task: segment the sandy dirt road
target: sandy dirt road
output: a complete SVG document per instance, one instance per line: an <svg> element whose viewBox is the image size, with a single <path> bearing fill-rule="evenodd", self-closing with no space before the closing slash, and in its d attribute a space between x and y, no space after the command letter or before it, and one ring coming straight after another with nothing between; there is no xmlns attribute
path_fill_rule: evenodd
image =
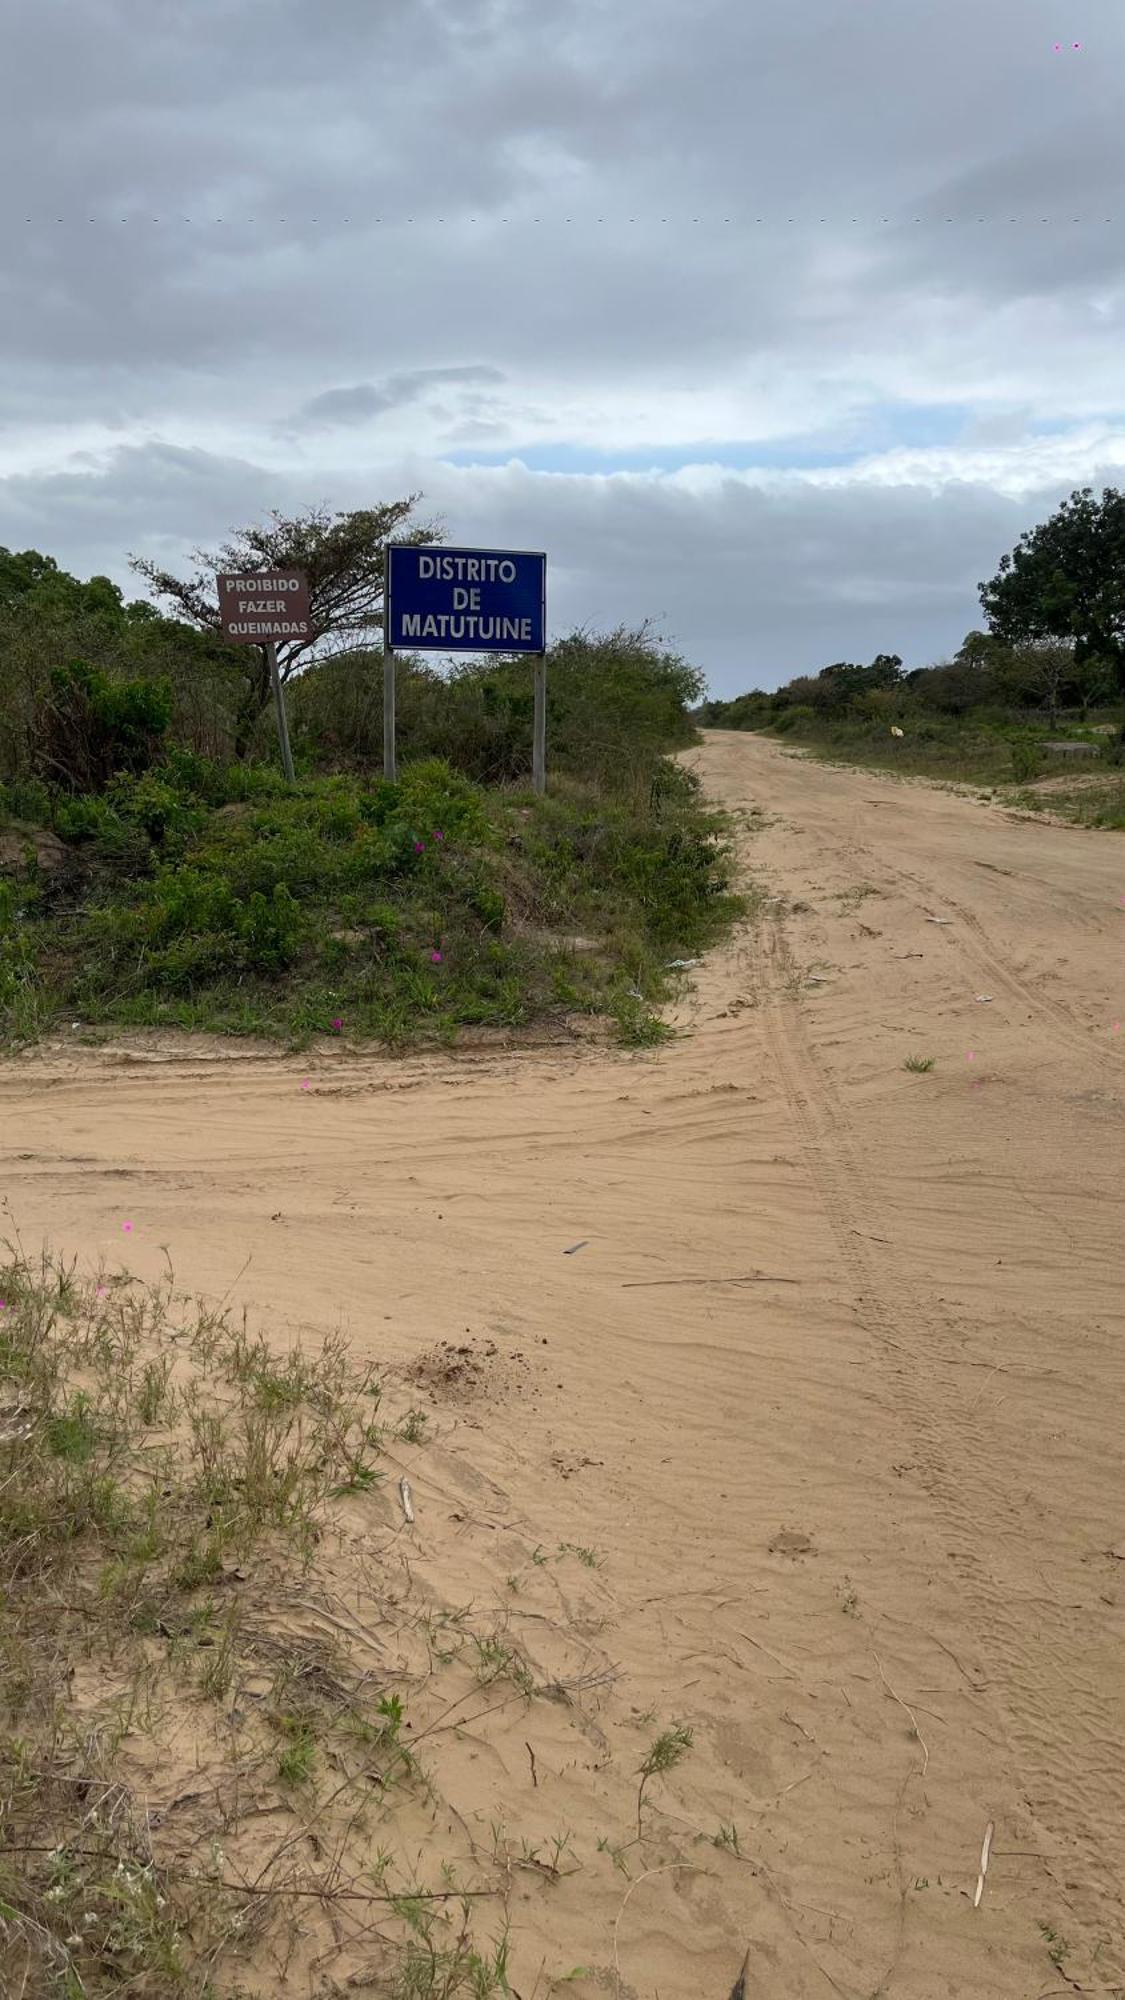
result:
<svg viewBox="0 0 1125 2000"><path fill-rule="evenodd" d="M749 1996L993 2000L1125 1988L1125 1481L1124 1477L1125 849L1117 836L1018 820L969 796L812 764L760 739L713 734L688 758L738 819L742 866L765 899L756 920L694 976L674 1046L632 1055L579 1046L384 1063L335 1047L303 1060L197 1045L43 1049L0 1070L4 1210L23 1237L156 1277L167 1249L182 1285L242 1302L281 1339L342 1327L358 1347L405 1365L445 1340L481 1355L480 1391L437 1402L438 1444L404 1452L419 1509L413 1570L435 1597L497 1599L535 1546L593 1548L602 1567L560 1558L538 1595L510 1595L505 1614L531 1657L612 1662L621 1678L592 1697L585 1736L554 1712L483 1724L447 1750L441 1777L465 1825L567 1833L576 1871L558 1882L517 1874L511 1909L519 1994L726 2000L745 1953ZM616 1867L645 1746L674 1720L692 1727L692 1751L652 1792L645 1844ZM982 1836L996 1828L981 1907L972 1906Z"/></svg>

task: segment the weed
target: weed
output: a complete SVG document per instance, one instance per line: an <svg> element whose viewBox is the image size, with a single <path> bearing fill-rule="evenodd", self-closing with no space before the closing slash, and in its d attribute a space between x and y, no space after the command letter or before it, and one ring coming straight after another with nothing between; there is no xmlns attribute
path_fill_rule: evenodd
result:
<svg viewBox="0 0 1125 2000"><path fill-rule="evenodd" d="M642 1811L646 1787L653 1777L665 1774L678 1765L693 1744L693 1731L688 1727L675 1723L669 1730L663 1732L655 1739L638 1769L640 1780L637 1801L637 1819L638 1839L642 1838Z"/></svg>
<svg viewBox="0 0 1125 2000"><path fill-rule="evenodd" d="M716 1848L723 1849L728 1849L737 1855L741 1854L740 1844L737 1826L733 1823L729 1826L720 1822L719 1831L713 1838L713 1843Z"/></svg>
<svg viewBox="0 0 1125 2000"><path fill-rule="evenodd" d="M396 1913L416 1932L407 1944L392 1990L392 2000L482 2000L508 1995L509 1944L506 1932L484 1955L468 1940L469 1904L462 1905L462 1932L453 1945L443 1947L436 1939L437 1922L430 1910L411 1907L407 1897L395 1905Z"/></svg>
<svg viewBox="0 0 1125 2000"><path fill-rule="evenodd" d="M628 1048L647 1048L657 1046L674 1038L675 1031L647 1008L642 1000L628 994L615 1002L612 1015L617 1025L617 1038L621 1046Z"/></svg>
<svg viewBox="0 0 1125 2000"><path fill-rule="evenodd" d="M342 1481L331 1488L331 1493L334 1498L371 1490L375 1486L383 1479L384 1474L361 1454L357 1454L346 1469Z"/></svg>
<svg viewBox="0 0 1125 2000"><path fill-rule="evenodd" d="M88 1396L78 1392L67 1409L48 1417L44 1425L44 1440L47 1448L55 1457L73 1464L83 1465L89 1462L97 1450L98 1436Z"/></svg>
<svg viewBox="0 0 1125 2000"><path fill-rule="evenodd" d="M534 1691L534 1678L528 1665L500 1634L494 1633L483 1637L475 1636L473 1643L477 1658L476 1675L481 1684L486 1686L498 1678L505 1676L527 1697Z"/></svg>
<svg viewBox="0 0 1125 2000"><path fill-rule="evenodd" d="M316 1757L316 1739L306 1723L286 1717L281 1719L280 1725L291 1738L278 1758L277 1771L280 1782L292 1786L301 1786L311 1781Z"/></svg>
<svg viewBox="0 0 1125 2000"><path fill-rule="evenodd" d="M596 1842L597 1850L610 1856L615 1870L623 1874L628 1878L629 1872L626 1858L627 1850L627 1844L615 1843L607 1836L599 1836Z"/></svg>
<svg viewBox="0 0 1125 2000"><path fill-rule="evenodd" d="M850 911L860 906L864 900L872 896L881 896L884 892L875 885L866 882L837 893L843 911Z"/></svg>
<svg viewBox="0 0 1125 2000"><path fill-rule="evenodd" d="M592 1569L600 1569L604 1567L604 1559L594 1550L587 1546L566 1542L559 1545L558 1554L572 1554L586 1567Z"/></svg>
<svg viewBox="0 0 1125 2000"><path fill-rule="evenodd" d="M912 1073L927 1073L933 1070L935 1063L933 1058L922 1058L915 1056L910 1056L905 1060L903 1065L904 1069Z"/></svg>
<svg viewBox="0 0 1125 2000"><path fill-rule="evenodd" d="M1057 1933L1047 1922L1040 1921L1038 1926L1047 1946L1047 1956L1056 1969L1061 1971L1066 1957L1071 1950L1068 1941Z"/></svg>

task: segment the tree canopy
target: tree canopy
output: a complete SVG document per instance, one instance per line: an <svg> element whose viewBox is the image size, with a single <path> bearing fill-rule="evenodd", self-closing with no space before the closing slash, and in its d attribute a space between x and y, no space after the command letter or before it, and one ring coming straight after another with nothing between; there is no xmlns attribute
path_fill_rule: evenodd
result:
<svg viewBox="0 0 1125 2000"><path fill-rule="evenodd" d="M313 639L281 642L276 649L281 682L291 678L305 654L328 638L353 647L382 627L384 591L384 543L393 537L412 544L443 540L443 530L436 524L407 525L421 496L414 494L374 508L346 511L312 507L291 518L271 509L269 523L237 530L218 552L192 551L197 571L186 580L163 568L154 559L130 556L130 567L145 580L155 595L195 628L219 634L220 619L216 578L223 573L241 574L276 569L300 569L308 578ZM270 676L264 647L237 647L245 683L240 719L240 751L270 697Z"/></svg>
<svg viewBox="0 0 1125 2000"><path fill-rule="evenodd" d="M1047 521L1026 532L1013 552L1002 556L996 576L977 586L991 633L1009 646L1036 640L1071 641L1079 668L1094 660L1111 661L1121 690L1125 693L1125 496L1108 486L1098 501L1090 488L1075 490Z"/></svg>

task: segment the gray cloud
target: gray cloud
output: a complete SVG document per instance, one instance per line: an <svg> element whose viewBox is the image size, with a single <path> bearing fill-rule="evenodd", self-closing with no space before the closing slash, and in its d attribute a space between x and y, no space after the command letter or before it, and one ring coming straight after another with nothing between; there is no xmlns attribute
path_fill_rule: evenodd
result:
<svg viewBox="0 0 1125 2000"><path fill-rule="evenodd" d="M380 498L422 490L419 518L443 520L457 540L479 545L543 547L549 551L549 621L553 632L653 619L676 646L705 667L716 692L766 685L839 658L868 659L880 650L899 652L911 668L947 655L980 616L975 587L1027 526L1065 498L1073 482L1061 479L1015 498L981 484L825 486L788 474L760 486L721 472L703 486L670 475L544 476L513 465L476 473L404 459L379 480ZM192 548L219 544L230 528L310 504L363 505L371 488L351 470L338 469L318 488L241 461L156 445L116 450L103 463L49 476L20 475L0 483L0 542L45 547L82 573L105 572L137 595L123 551L151 554L186 573ZM1115 477L1111 464L1093 470L1093 483Z"/></svg>
<svg viewBox="0 0 1125 2000"><path fill-rule="evenodd" d="M433 389L445 386L471 391L474 384L500 384L504 378L501 370L485 365L469 365L423 369L391 375L382 385L362 383L323 392L304 404L292 421L293 430L317 431L366 422L386 412L417 401ZM470 396L464 400L471 405L475 400Z"/></svg>
<svg viewBox="0 0 1125 2000"><path fill-rule="evenodd" d="M758 9L709 0L588 0L194 0L189 11L111 0L59 14L40 0L10 0L0 85L0 541L38 542L75 568L119 573L128 546L173 557L274 506L349 505L419 487L448 511L452 534L549 547L556 603L576 619L665 613L679 643L724 683L888 646L917 661L978 618L974 583L1032 520L1075 485L1120 477L1123 196L1117 106L1125 17L1106 8L1064 53L1048 0L955 0L931 14L888 0ZM610 478L447 466L444 452L584 449L659 458L688 443L719 465L737 443L741 467L779 438L869 460L827 473ZM1036 435L1071 427L1060 457Z"/></svg>

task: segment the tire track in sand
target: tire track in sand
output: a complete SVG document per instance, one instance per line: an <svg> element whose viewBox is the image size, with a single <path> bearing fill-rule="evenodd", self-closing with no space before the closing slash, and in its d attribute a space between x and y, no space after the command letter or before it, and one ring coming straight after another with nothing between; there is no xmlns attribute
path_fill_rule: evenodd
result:
<svg viewBox="0 0 1125 2000"><path fill-rule="evenodd" d="M775 916L763 933L762 1020L780 1083L845 1267L854 1281L860 1315L885 1358L887 1380L916 1440L919 1473L945 1524L949 1554L973 1611L980 1657L988 1663L991 1706L1021 1775L1021 1790L1040 1832L1042 1852L1091 1948L1098 1947L1101 1976L1125 1978L1125 1914L1121 1884L1106 1859L1113 1833L1125 1819L1125 1754L1118 1715L1106 1695L1081 1669L1064 1619L1038 1597L1033 1631L1029 1606L1013 1598L1012 1581L1029 1571L1028 1520L1018 1498L997 1474L990 1455L986 1416L952 1411L939 1358L956 1347L952 1325L908 1282L901 1269L868 1245L879 1230L881 1208L843 1104L814 1054L800 1004L792 996L792 961L781 920Z"/></svg>

